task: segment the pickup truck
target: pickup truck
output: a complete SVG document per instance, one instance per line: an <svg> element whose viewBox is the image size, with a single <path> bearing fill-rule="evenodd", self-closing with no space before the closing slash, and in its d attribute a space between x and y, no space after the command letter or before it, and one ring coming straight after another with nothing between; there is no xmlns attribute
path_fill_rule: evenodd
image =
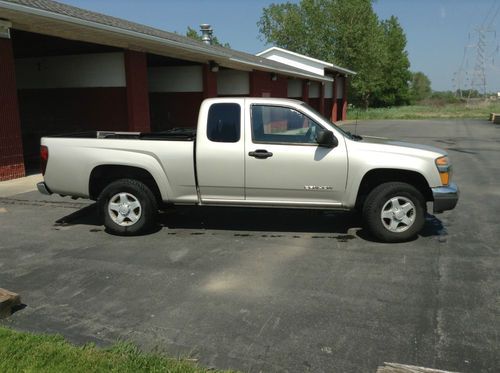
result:
<svg viewBox="0 0 500 373"><path fill-rule="evenodd" d="M152 133L112 132L101 131L60 137L44 137L41 141L42 172L45 180L37 185L41 193L87 198L98 201L107 232L122 235L144 234L154 225L158 210L174 205L224 206L343 210L355 210L361 212L367 228L380 240L387 242L401 242L416 236L424 225L427 202L432 202L434 214L456 207L459 194L456 184L451 183L451 164L446 152L437 148L381 138L370 138L353 135L334 124L302 101L273 98L238 98L207 98L200 107L197 130L181 129Z"/></svg>

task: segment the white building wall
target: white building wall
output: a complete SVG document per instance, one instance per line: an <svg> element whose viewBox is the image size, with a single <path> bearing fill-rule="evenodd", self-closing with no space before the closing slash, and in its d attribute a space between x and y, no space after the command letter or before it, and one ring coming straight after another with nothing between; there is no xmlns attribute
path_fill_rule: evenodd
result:
<svg viewBox="0 0 500 373"><path fill-rule="evenodd" d="M203 77L202 66L166 66L164 67L154 67L148 68L148 76L149 92L203 92Z"/></svg>
<svg viewBox="0 0 500 373"><path fill-rule="evenodd" d="M250 88L249 73L244 71L240 71L227 69L220 69L217 74L217 87L219 95L248 95L250 92Z"/></svg>
<svg viewBox="0 0 500 373"><path fill-rule="evenodd" d="M288 83L287 96L290 97L294 98L298 97L302 97L302 81L298 79L288 79Z"/></svg>
<svg viewBox="0 0 500 373"><path fill-rule="evenodd" d="M320 75L324 75L324 70L325 66L321 64L310 61L304 61L304 59L297 56L286 54L282 52L278 51L272 51L267 54L262 56L269 59L291 66L316 74Z"/></svg>
<svg viewBox="0 0 500 373"><path fill-rule="evenodd" d="M15 60L17 87L21 89L75 88L86 87L125 87L126 83L124 61L124 55L121 51L114 53L85 54L79 55L57 56L37 58L23 58Z"/></svg>
<svg viewBox="0 0 500 373"><path fill-rule="evenodd" d="M318 82L310 82L309 89L309 98L319 98L320 96L320 83Z"/></svg>
<svg viewBox="0 0 500 373"><path fill-rule="evenodd" d="M325 82L324 91L324 97L328 99L332 98L333 96L333 83L331 82Z"/></svg>

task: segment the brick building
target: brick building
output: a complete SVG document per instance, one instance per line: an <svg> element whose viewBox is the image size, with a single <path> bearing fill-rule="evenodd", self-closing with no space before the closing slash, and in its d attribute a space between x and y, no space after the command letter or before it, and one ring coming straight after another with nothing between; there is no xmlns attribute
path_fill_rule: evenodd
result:
<svg viewBox="0 0 500 373"><path fill-rule="evenodd" d="M323 62L323 71L278 60L271 54L254 55L197 41L172 33L48 0L0 0L0 180L16 178L38 169L39 140L40 136L90 130L157 131L175 127L195 127L198 109L204 98L222 96L249 96L292 97L304 100L334 120L345 119L347 103L344 93L347 79L341 80L354 72ZM302 55L302 60L316 67L317 61ZM338 82L342 82L342 96L338 102ZM339 102L343 110L338 110Z"/></svg>

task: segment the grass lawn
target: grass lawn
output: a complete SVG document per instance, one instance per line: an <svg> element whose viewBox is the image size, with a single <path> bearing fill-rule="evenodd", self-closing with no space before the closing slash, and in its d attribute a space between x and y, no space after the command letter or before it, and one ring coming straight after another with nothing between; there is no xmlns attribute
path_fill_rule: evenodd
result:
<svg viewBox="0 0 500 373"><path fill-rule="evenodd" d="M103 349L90 345L79 347L73 345L64 340L61 336L41 335L19 332L0 326L0 373L15 372L106 372L110 371L119 372L162 372L181 373L204 372L217 372L201 368L189 361L184 361L170 358L157 354L149 354L141 352L131 344L119 343L111 348Z"/></svg>
<svg viewBox="0 0 500 373"><path fill-rule="evenodd" d="M465 118L483 119L488 120L490 112L500 113L500 102L491 102L493 103L482 102L468 105L464 103L459 103L436 105L429 104L425 105L416 105L386 108L371 108L367 110L354 108L349 110L349 120L355 120L357 115L358 120L373 119L442 119Z"/></svg>

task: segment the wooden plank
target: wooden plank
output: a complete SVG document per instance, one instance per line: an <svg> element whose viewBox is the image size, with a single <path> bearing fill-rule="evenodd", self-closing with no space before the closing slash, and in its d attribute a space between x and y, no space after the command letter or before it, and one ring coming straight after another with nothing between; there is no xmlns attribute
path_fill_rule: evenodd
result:
<svg viewBox="0 0 500 373"><path fill-rule="evenodd" d="M453 372L435 369L416 366L400 364L396 363L390 363L384 362L385 365L378 367L376 373L459 373L457 372Z"/></svg>
<svg viewBox="0 0 500 373"><path fill-rule="evenodd" d="M21 304L21 299L19 295L5 289L0 288L0 318L4 318L10 316L12 312L12 308Z"/></svg>

